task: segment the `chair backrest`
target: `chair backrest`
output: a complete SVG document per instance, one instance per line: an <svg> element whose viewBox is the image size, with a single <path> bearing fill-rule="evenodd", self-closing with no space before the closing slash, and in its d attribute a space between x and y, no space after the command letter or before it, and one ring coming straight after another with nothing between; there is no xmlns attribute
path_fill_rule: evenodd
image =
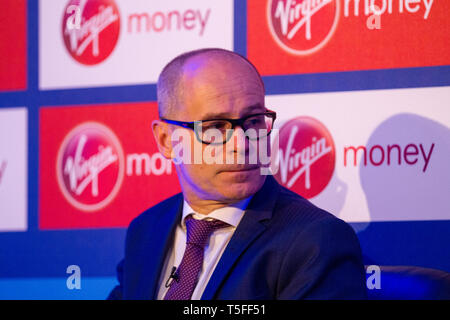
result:
<svg viewBox="0 0 450 320"><path fill-rule="evenodd" d="M381 271L380 278L380 289L368 289L368 300L413 300L450 300L450 273L439 270L413 266L379 266Z"/></svg>

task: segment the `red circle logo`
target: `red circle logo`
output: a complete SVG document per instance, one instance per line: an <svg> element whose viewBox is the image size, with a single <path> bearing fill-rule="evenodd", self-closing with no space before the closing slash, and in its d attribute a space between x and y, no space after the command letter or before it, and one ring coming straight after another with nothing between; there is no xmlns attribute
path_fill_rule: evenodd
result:
<svg viewBox="0 0 450 320"><path fill-rule="evenodd" d="M121 186L124 174L124 154L120 143L115 134L108 128L100 123L92 122L88 122L75 127L65 138L59 150L57 158L57 178L59 186L64 196L68 202L78 209L84 211L96 211L102 209L114 199Z"/></svg>
<svg viewBox="0 0 450 320"><path fill-rule="evenodd" d="M63 38L66 47L71 56L77 61L82 64L89 65L95 65L105 60L113 51L118 40L120 28L120 19L119 12L114 0L70 0L65 9L62 25Z"/></svg>
<svg viewBox="0 0 450 320"><path fill-rule="evenodd" d="M335 146L331 135L325 126L317 120L310 117L302 116L293 119L284 124L279 131L279 142L278 159L279 169L275 176L278 182L293 191L308 199L312 198L322 192L331 180L335 166Z"/></svg>
<svg viewBox="0 0 450 320"><path fill-rule="evenodd" d="M332 36L335 30L339 19L340 5L340 0L269 0L267 7L267 19L270 31L274 39L281 48L290 53L298 55L305 55L313 53L323 47Z"/></svg>

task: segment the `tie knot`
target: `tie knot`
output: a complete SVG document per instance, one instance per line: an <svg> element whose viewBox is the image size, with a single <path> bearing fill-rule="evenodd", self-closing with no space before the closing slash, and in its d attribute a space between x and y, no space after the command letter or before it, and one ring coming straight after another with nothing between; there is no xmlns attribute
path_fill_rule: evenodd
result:
<svg viewBox="0 0 450 320"><path fill-rule="evenodd" d="M210 220L200 220L196 219L191 216L186 217L187 239L187 243L199 246L203 248L205 247L208 241L209 237L215 230L229 226L229 224L219 220L214 219Z"/></svg>

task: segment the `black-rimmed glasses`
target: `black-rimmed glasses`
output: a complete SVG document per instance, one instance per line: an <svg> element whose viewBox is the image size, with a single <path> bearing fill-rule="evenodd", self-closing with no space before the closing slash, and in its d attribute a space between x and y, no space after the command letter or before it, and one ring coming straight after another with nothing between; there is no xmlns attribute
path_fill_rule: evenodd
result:
<svg viewBox="0 0 450 320"><path fill-rule="evenodd" d="M195 133L198 140L205 144L223 144L230 140L236 126L241 127L249 140L258 140L267 136L271 133L276 116L277 113L269 110L262 113L251 114L238 119L231 119L221 118L195 121L191 122L180 121L161 118L161 120L167 123L176 125L193 130Z"/></svg>

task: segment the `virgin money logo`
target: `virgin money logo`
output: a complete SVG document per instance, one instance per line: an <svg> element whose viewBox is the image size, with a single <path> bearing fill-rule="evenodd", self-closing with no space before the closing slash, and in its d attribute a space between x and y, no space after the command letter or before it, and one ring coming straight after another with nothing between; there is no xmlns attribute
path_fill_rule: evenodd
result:
<svg viewBox="0 0 450 320"><path fill-rule="evenodd" d="M298 55L305 55L310 54L318 50L324 46L332 36L336 28L339 19L340 1L336 0L269 0L267 6L267 17L268 23L272 36L280 47L290 53Z"/></svg>
<svg viewBox="0 0 450 320"><path fill-rule="evenodd" d="M121 186L124 174L124 155L120 142L112 131L104 125L94 122L87 122L74 128L65 138L59 150L57 158L57 177L59 186L66 200L76 208L83 211L96 211L108 205L115 197Z"/></svg>
<svg viewBox="0 0 450 320"><path fill-rule="evenodd" d="M279 169L275 177L281 184L308 199L318 195L328 184L332 177L335 166L335 146L331 135L325 126L317 120L310 117L302 116L293 119L284 124L279 132L279 144L278 159Z"/></svg>
<svg viewBox="0 0 450 320"><path fill-rule="evenodd" d="M70 0L64 11L62 29L65 46L72 57L81 64L90 65L94 65L103 61L111 54L115 47L119 36L120 24L120 18L117 6L113 0Z"/></svg>

